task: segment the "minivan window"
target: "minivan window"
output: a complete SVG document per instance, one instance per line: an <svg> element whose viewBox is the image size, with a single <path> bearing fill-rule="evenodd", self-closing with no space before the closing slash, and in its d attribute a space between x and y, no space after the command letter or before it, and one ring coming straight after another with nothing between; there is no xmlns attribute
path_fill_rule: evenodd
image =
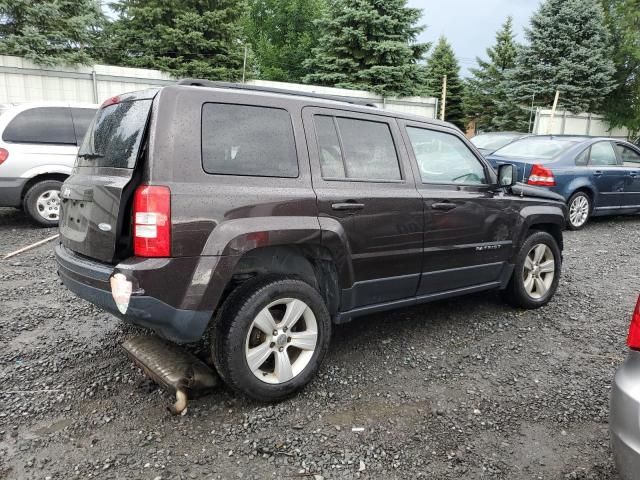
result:
<svg viewBox="0 0 640 480"><path fill-rule="evenodd" d="M97 109L85 108L71 108L71 111L75 133L78 145L82 145L84 137L96 114Z"/></svg>
<svg viewBox="0 0 640 480"><path fill-rule="evenodd" d="M88 131L79 150L76 165L80 167L87 166L119 168L134 168L150 110L153 100L139 100L137 101L128 101L111 105L99 110L90 126Z"/></svg>
<svg viewBox="0 0 640 480"><path fill-rule="evenodd" d="M377 181L397 181L402 179L397 155L391 132L388 123L342 117L318 115L315 120L321 164L323 178L331 180L347 179Z"/></svg>
<svg viewBox="0 0 640 480"><path fill-rule="evenodd" d="M68 107L39 107L23 111L18 114L9 122L4 131L2 137L5 142L43 144L76 145L76 138L71 117L70 110Z"/></svg>
<svg viewBox="0 0 640 480"><path fill-rule="evenodd" d="M428 183L457 184L475 184L479 185L487 183L484 167L467 146L455 135L427 129L414 127L407 127L407 131L420 171L423 182Z"/></svg>
<svg viewBox="0 0 640 480"><path fill-rule="evenodd" d="M205 172L212 174L247 176L294 178L298 176L298 166L291 115L285 110L277 108L227 104L206 103L202 110L202 161Z"/></svg>

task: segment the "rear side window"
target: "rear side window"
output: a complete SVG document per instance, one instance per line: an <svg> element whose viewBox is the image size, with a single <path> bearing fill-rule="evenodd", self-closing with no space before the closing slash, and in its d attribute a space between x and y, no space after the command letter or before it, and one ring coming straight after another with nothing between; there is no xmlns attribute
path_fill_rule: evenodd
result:
<svg viewBox="0 0 640 480"><path fill-rule="evenodd" d="M69 107L41 107L27 110L16 115L9 123L5 129L2 136L3 140L7 142L20 143L47 144L70 145L76 145L76 139Z"/></svg>
<svg viewBox="0 0 640 480"><path fill-rule="evenodd" d="M590 162L590 166L617 166L617 159L615 151L611 142L602 142L596 143L591 147Z"/></svg>
<svg viewBox="0 0 640 480"><path fill-rule="evenodd" d="M84 137L92 121L96 114L97 109L83 108L71 108L71 111L75 133L78 145L82 144Z"/></svg>
<svg viewBox="0 0 640 480"><path fill-rule="evenodd" d="M76 166L87 166L121 168L134 168L139 151L152 103L152 100L138 100L114 104L98 110L85 136L79 151Z"/></svg>
<svg viewBox="0 0 640 480"><path fill-rule="evenodd" d="M391 132L388 124L381 122L339 117L324 116L318 115L315 120L322 174L324 179L335 180L346 179L380 181L397 181L402 179L397 155Z"/></svg>
<svg viewBox="0 0 640 480"><path fill-rule="evenodd" d="M276 177L294 178L298 176L298 166L292 121L289 113L285 110L276 108L239 105L207 103L202 108L202 161L205 172L212 174L247 176Z"/></svg>

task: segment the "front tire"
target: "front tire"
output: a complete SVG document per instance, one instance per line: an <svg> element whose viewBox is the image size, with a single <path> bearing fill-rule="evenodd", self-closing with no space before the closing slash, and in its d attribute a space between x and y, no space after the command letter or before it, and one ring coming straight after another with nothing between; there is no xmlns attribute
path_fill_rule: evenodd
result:
<svg viewBox="0 0 640 480"><path fill-rule="evenodd" d="M540 308L550 302L557 290L561 273L562 259L560 249L554 237L547 232L537 231L529 236L522 246L517 256L513 275L504 294L504 299L513 306L521 308L532 309Z"/></svg>
<svg viewBox="0 0 640 480"><path fill-rule="evenodd" d="M55 180L44 180L30 187L25 196L23 202L25 211L31 219L41 226L46 227L54 227L58 225L60 208L60 193L62 182Z"/></svg>
<svg viewBox="0 0 640 480"><path fill-rule="evenodd" d="M569 217L567 221L567 225L570 230L578 231L584 228L588 221L592 210L592 202L590 196L584 192L580 191L573 194L568 201Z"/></svg>
<svg viewBox="0 0 640 480"><path fill-rule="evenodd" d="M316 374L329 346L331 334L331 318L319 292L304 281L280 277L257 277L244 283L234 291L224 303L216 319L211 343L213 361L222 379L233 389L259 401L268 402L279 401L302 389Z"/></svg>

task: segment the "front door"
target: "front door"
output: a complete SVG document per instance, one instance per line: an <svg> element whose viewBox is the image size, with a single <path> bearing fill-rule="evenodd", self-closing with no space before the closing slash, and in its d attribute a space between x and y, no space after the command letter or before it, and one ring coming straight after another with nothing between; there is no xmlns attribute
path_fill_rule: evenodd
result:
<svg viewBox="0 0 640 480"><path fill-rule="evenodd" d="M443 293L496 287L509 276L510 268L507 263L514 253L514 239L515 225L519 215L519 209L514 200L493 189L488 165L473 153L461 136L448 129L440 129L434 126L415 123L405 123L404 133L420 179L417 186L424 200L425 223L423 272L418 294L425 296Z"/></svg>
<svg viewBox="0 0 640 480"><path fill-rule="evenodd" d="M344 236L348 245L353 271L353 285L343 285L341 311L412 297L416 294L421 271L420 263L423 231L423 206L409 166L395 119L389 117L310 107L304 109L303 116L310 154L314 189L317 196L320 221L324 231L331 231Z"/></svg>
<svg viewBox="0 0 640 480"><path fill-rule="evenodd" d="M625 206L640 210L640 152L636 149L620 143L616 145L620 159L620 161L624 168L627 179L625 186Z"/></svg>

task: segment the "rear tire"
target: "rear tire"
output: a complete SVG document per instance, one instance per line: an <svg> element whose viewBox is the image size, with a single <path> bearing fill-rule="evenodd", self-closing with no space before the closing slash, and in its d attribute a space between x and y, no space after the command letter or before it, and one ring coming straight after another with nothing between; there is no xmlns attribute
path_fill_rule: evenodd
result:
<svg viewBox="0 0 640 480"><path fill-rule="evenodd" d="M516 258L515 268L507 288L503 293L503 297L506 302L515 307L530 309L540 308L550 302L557 290L561 273L562 259L560 249L554 237L545 231L534 231L524 242Z"/></svg>
<svg viewBox="0 0 640 480"><path fill-rule="evenodd" d="M575 231L583 229L587 223L591 214L592 208L592 201L590 196L586 193L582 191L578 191L571 196L567 204L569 210L567 224L568 229Z"/></svg>
<svg viewBox="0 0 640 480"><path fill-rule="evenodd" d="M213 361L222 379L233 389L259 401L270 402L282 400L300 390L315 376L328 349L331 335L331 319L322 297L315 288L300 280L273 276L250 279L234 290L222 306L215 321L211 343Z"/></svg>
<svg viewBox="0 0 640 480"><path fill-rule="evenodd" d="M54 227L58 225L60 208L60 191L63 182L56 180L45 180L35 184L29 188L24 198L23 203L25 211L30 218L39 225L45 227Z"/></svg>

